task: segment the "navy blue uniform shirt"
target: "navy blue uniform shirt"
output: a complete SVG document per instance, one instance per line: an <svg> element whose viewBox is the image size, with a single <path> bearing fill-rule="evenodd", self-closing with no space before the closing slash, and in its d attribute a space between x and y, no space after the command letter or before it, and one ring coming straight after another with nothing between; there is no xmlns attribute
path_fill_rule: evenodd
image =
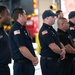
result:
<svg viewBox="0 0 75 75"><path fill-rule="evenodd" d="M58 58L60 57L60 55L54 52L48 47L50 45L48 44L55 43L61 48L60 43L58 36L56 32L53 28L53 27L48 25L44 23L39 32L39 39L41 47L41 56L47 57L51 57Z"/></svg>
<svg viewBox="0 0 75 75"><path fill-rule="evenodd" d="M62 31L63 30L58 29L59 38L60 40L63 44L65 46L69 44L74 48L75 48L72 37L71 36L71 35L66 32ZM67 53L67 55L66 56L70 58L71 58L75 57L75 54Z"/></svg>
<svg viewBox="0 0 75 75"><path fill-rule="evenodd" d="M10 43L8 35L4 29L2 28L4 27L0 28L0 64L7 64L11 62L11 50Z"/></svg>
<svg viewBox="0 0 75 75"><path fill-rule="evenodd" d="M69 22L70 26L68 30L67 31L72 37L74 40L75 36L75 24L70 21Z"/></svg>
<svg viewBox="0 0 75 75"><path fill-rule="evenodd" d="M33 55L35 56L34 49L32 45L32 41L30 36L25 27L26 26L22 26L20 23L16 22L15 22L11 29L9 33L10 41L12 48L12 58L15 60L26 60L30 61L22 55L19 49L20 46L24 46L28 48Z"/></svg>

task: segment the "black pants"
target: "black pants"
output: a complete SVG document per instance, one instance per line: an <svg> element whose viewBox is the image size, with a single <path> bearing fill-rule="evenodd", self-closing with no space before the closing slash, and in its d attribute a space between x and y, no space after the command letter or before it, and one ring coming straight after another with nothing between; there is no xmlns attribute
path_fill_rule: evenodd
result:
<svg viewBox="0 0 75 75"><path fill-rule="evenodd" d="M74 58L73 65L73 75L75 75L75 60Z"/></svg>
<svg viewBox="0 0 75 75"><path fill-rule="evenodd" d="M34 75L35 70L33 65L31 64L33 63L14 63L14 75Z"/></svg>
<svg viewBox="0 0 75 75"><path fill-rule="evenodd" d="M58 71L57 75L73 75L73 71L72 73L73 67L72 68L73 62L73 60L71 59L63 59L65 60L61 60L59 64Z"/></svg>
<svg viewBox="0 0 75 75"><path fill-rule="evenodd" d="M0 75L10 75L10 70L8 66L9 65L0 65Z"/></svg>
<svg viewBox="0 0 75 75"><path fill-rule="evenodd" d="M40 61L41 68L42 74L43 75L57 75L58 68L59 62L58 64L58 60L49 60L41 58Z"/></svg>

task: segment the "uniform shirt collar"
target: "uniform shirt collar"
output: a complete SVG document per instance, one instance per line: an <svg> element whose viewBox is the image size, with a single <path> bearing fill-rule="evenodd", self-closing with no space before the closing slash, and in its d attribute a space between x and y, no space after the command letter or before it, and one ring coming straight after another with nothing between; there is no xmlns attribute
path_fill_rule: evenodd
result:
<svg viewBox="0 0 75 75"><path fill-rule="evenodd" d="M70 21L69 22L70 26L75 26L75 24Z"/></svg>
<svg viewBox="0 0 75 75"><path fill-rule="evenodd" d="M43 23L43 27L44 26L48 28L52 28L52 26L47 25L49 24Z"/></svg>
<svg viewBox="0 0 75 75"><path fill-rule="evenodd" d="M66 32L65 32L58 28L58 32L63 33L68 33Z"/></svg>
<svg viewBox="0 0 75 75"><path fill-rule="evenodd" d="M1 30L3 30L4 29L3 25L0 29Z"/></svg>
<svg viewBox="0 0 75 75"><path fill-rule="evenodd" d="M15 21L15 25L19 26L20 28L24 28L22 27L26 28L26 26L24 25L22 26L19 22Z"/></svg>

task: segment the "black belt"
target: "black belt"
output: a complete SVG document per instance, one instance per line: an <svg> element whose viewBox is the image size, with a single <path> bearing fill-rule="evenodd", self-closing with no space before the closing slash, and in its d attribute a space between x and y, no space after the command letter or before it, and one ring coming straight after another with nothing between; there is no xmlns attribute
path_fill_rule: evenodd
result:
<svg viewBox="0 0 75 75"><path fill-rule="evenodd" d="M8 64L0 64L0 67L8 67Z"/></svg>
<svg viewBox="0 0 75 75"><path fill-rule="evenodd" d="M14 63L30 63L31 61L19 60L15 60Z"/></svg>
<svg viewBox="0 0 75 75"><path fill-rule="evenodd" d="M49 60L62 60L60 58L56 58L48 57L41 57L42 59Z"/></svg>

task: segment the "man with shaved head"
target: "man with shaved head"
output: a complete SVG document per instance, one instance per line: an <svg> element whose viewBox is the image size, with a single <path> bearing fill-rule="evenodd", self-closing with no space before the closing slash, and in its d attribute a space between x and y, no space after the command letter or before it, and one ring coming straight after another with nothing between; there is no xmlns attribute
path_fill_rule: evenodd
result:
<svg viewBox="0 0 75 75"><path fill-rule="evenodd" d="M58 24L58 32L60 41L62 42L66 49L66 59L62 61L60 62L62 62L60 66L60 68L63 70L58 71L62 74L60 75L72 75L72 67L73 59L75 55L75 48L71 35L66 32L66 31L69 27L69 23L68 23L67 19L62 17L63 18L59 18L57 22ZM60 72L61 71L63 72Z"/></svg>

